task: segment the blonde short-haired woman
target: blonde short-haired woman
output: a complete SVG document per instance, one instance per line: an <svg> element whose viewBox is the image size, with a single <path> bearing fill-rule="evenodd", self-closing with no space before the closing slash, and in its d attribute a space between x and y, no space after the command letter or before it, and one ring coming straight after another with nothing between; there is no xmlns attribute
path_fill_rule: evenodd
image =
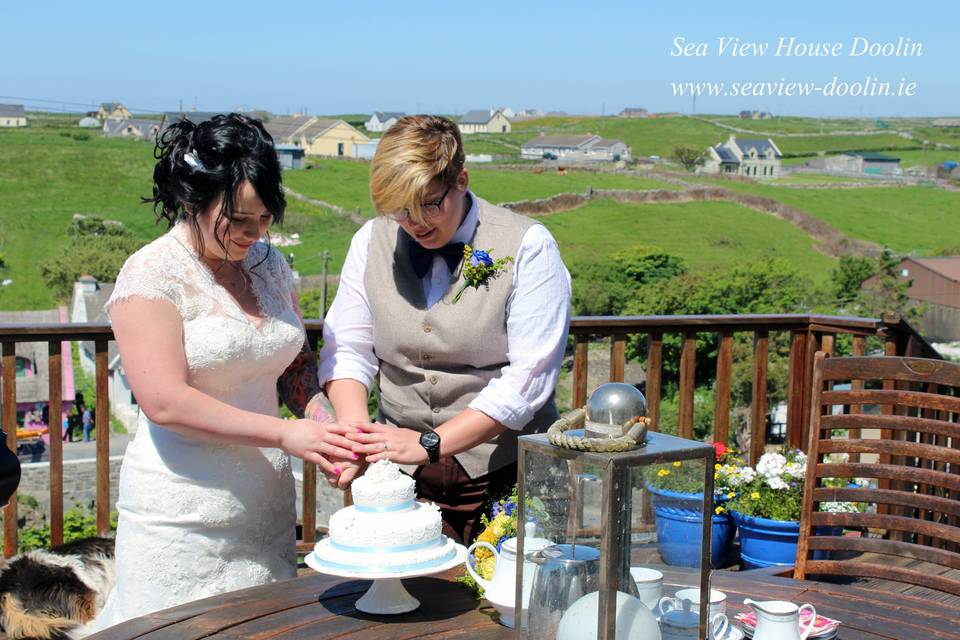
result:
<svg viewBox="0 0 960 640"><path fill-rule="evenodd" d="M408 467L417 480L418 496L441 505L446 535L466 542L476 534L479 517L489 500L508 490L516 480L517 435L545 430L557 415L553 397L568 330L571 282L553 238L542 224L486 202L471 192L458 125L446 118L422 115L401 118L382 138L371 167L371 195L378 215L355 234L341 274L337 296L325 321L320 377L341 424L353 424L353 450L369 462L387 458ZM368 391L378 379L379 416L371 423L367 408ZM355 462L345 460L337 484L347 486L358 470ZM477 250L465 259L464 244Z"/></svg>

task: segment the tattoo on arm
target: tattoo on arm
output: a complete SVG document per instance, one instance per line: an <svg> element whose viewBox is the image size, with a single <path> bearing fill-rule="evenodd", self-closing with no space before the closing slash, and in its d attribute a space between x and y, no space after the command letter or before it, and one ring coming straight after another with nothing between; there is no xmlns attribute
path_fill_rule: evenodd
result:
<svg viewBox="0 0 960 640"><path fill-rule="evenodd" d="M281 399L290 411L299 418L303 418L306 407L312 398L322 391L319 384L318 375L318 359L309 344L306 340L300 352L278 380L278 389Z"/></svg>

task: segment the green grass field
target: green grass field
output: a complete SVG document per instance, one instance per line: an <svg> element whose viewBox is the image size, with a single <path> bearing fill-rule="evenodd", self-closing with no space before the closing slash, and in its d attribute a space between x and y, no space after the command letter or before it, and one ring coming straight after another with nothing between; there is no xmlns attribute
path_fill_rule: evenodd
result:
<svg viewBox="0 0 960 640"><path fill-rule="evenodd" d="M155 225L151 207L140 203L140 197L149 195L152 187L153 145L147 142L102 137L95 130L86 141L64 136L60 133L79 133L79 129L28 128L19 130L0 130L0 251L5 253L7 265L0 277L14 281L10 286L0 288L0 309L25 309L48 308L56 304L41 279L39 265L43 260L64 250L67 245L66 229L75 213L122 221L144 244L161 234L166 227ZM356 226L321 209L291 200L285 233L301 232L303 244L283 250L304 260L301 272L318 273L322 267L319 260L306 261L324 248L332 252L331 269L337 272ZM356 183L365 186L365 180Z"/></svg>
<svg viewBox="0 0 960 640"><path fill-rule="evenodd" d="M479 196L496 203L543 198L562 193L578 193L586 191L589 185L599 189L675 189L675 187L652 178L624 175L571 171L562 176L551 170L542 172L506 170L475 166L469 168L470 184ZM375 214L368 193L369 164L328 159L311 160L314 168L285 172L284 177L285 184L298 193L352 210L359 206L364 217L371 217Z"/></svg>
<svg viewBox="0 0 960 640"><path fill-rule="evenodd" d="M582 261L595 261L604 254L637 245L653 246L683 258L690 270L694 271L729 265L747 260L770 256L782 257L800 268L816 282L826 282L835 260L816 251L813 239L785 221L731 203L721 202L697 202L678 204L631 204L597 199L582 208L539 218L555 236L567 265Z"/></svg>
<svg viewBox="0 0 960 640"><path fill-rule="evenodd" d="M161 233L148 206L140 204L140 196L150 195L153 163L151 142L104 138L98 132L76 129L74 115L38 114L26 130L0 130L0 247L7 263L0 276L14 282L0 289L0 309L50 308L54 302L40 277L39 263L67 247L66 230L75 212L123 222L144 244ZM834 260L815 252L813 241L788 223L729 203L627 204L599 199L582 208L541 218L557 236L565 256L570 261L593 259L607 251L638 244L654 245L683 257L694 271L763 255L782 255L817 280L825 279ZM837 178L801 175L766 184L731 182L678 174L694 183L717 183L734 190L771 197L819 217L851 236L885 244L898 251L928 253L960 249L959 194L926 187L877 187L843 190L827 188ZM543 131L554 133L593 132L632 143L635 154L668 155L676 144L708 145L727 138L724 128L685 117L630 120L615 118L554 118L516 123L515 133L467 137L467 147L508 150ZM675 189L653 177L571 171L562 177L550 169L541 173L498 169L495 164L470 166L471 187L492 203L541 198L564 192L583 192L590 186L599 189ZM331 252L331 272L338 272L356 225L323 209L291 199L283 232L300 234L302 244L281 249L294 255L294 265L304 276L320 272L320 252ZM284 182L297 192L373 216L367 187L369 163L311 158L312 169L285 172ZM867 136L815 136L795 139L816 147L847 143L854 137L862 149L865 142L914 144L889 133ZM952 150L922 151L895 151L905 165L940 162L960 156ZM814 119L783 119L741 122L751 125L781 125L797 131L817 125ZM926 120L904 122L902 127L952 140L952 130L934 130ZM832 130L845 129L856 121L829 121ZM788 185L822 183L825 188L789 189Z"/></svg>
<svg viewBox="0 0 960 640"><path fill-rule="evenodd" d="M719 185L735 191L768 197L798 208L815 217L822 219L849 236L881 244L899 252L923 255L955 249L960 252L960 194L929 186L898 186L846 189L793 189L746 181L720 180L696 177L695 182Z"/></svg>

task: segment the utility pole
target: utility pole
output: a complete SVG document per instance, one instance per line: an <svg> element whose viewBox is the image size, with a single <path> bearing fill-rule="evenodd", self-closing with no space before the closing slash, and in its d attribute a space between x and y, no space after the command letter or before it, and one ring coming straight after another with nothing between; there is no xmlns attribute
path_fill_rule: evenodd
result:
<svg viewBox="0 0 960 640"><path fill-rule="evenodd" d="M328 264L330 257L329 251L324 250L321 255L323 260L322 273L321 296L321 301L320 318L324 320L327 308L328 279Z"/></svg>

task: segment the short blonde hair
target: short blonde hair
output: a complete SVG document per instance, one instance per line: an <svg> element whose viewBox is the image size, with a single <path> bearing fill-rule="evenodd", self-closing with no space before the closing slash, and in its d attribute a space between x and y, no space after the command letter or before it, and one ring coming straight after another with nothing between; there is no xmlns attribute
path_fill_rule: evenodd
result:
<svg viewBox="0 0 960 640"><path fill-rule="evenodd" d="M408 210L414 222L423 223L422 200L423 189L435 178L439 178L442 183L449 186L455 183L464 166L464 150L458 126L447 118L430 115L413 115L400 118L380 139L371 167L370 193L375 209L379 215L386 215Z"/></svg>

